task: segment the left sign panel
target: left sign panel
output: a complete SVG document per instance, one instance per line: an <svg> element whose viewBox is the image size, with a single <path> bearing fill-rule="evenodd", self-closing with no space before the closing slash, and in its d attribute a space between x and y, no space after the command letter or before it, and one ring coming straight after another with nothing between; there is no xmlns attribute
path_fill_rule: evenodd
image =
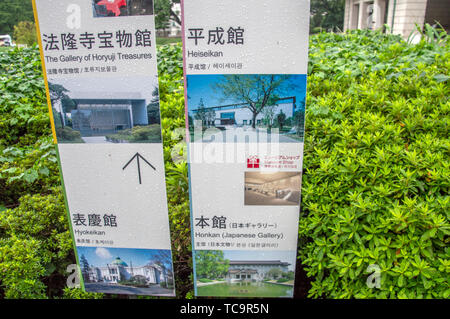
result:
<svg viewBox="0 0 450 319"><path fill-rule="evenodd" d="M144 0L134 3L124 0L34 0L35 17L37 22L54 137L58 153L67 209L78 262L81 270L84 289L89 292L168 296L175 296L173 270L160 119L153 0Z"/></svg>

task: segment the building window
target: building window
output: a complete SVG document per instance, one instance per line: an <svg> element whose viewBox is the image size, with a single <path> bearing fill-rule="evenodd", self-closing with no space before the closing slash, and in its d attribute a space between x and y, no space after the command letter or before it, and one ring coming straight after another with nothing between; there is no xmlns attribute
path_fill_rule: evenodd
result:
<svg viewBox="0 0 450 319"><path fill-rule="evenodd" d="M221 125L231 125L235 124L235 113L233 112L227 112L225 113L221 113L220 116L221 121Z"/></svg>
<svg viewBox="0 0 450 319"><path fill-rule="evenodd" d="M234 121L235 117L235 112L227 112L219 114L221 115L221 119L233 119Z"/></svg>
<svg viewBox="0 0 450 319"><path fill-rule="evenodd" d="M247 125L248 121L247 120L243 120L243 125Z"/></svg>

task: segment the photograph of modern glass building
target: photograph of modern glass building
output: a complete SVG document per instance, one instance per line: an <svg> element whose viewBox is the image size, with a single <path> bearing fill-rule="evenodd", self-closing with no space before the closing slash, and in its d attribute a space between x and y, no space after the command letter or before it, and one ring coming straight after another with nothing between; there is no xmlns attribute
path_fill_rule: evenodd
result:
<svg viewBox="0 0 450 319"><path fill-rule="evenodd" d="M59 143L161 143L161 137L159 102L157 80L145 77L144 82L134 79L125 80L119 79L88 79L75 86L71 83L60 79L49 81L49 91L52 104L54 121L57 138Z"/></svg>
<svg viewBox="0 0 450 319"><path fill-rule="evenodd" d="M263 135L270 142L290 143L303 141L304 129L306 86L306 75L290 75L256 74L244 75L187 75L188 116L191 140L195 142L227 141L230 131L237 135L252 134ZM262 136L258 137L258 141L263 140Z"/></svg>
<svg viewBox="0 0 450 319"><path fill-rule="evenodd" d="M110 93L105 96L104 94L92 92L74 92L71 97L77 108L70 111L70 118L72 121L72 128L80 132L82 136L86 136L105 135L132 128L137 125L148 125L147 107L146 102L139 92L119 93Z"/></svg>

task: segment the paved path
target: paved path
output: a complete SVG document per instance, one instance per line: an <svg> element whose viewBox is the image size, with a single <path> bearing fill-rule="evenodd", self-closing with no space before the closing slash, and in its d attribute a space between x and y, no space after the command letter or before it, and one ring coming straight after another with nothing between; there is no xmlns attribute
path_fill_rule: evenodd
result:
<svg viewBox="0 0 450 319"><path fill-rule="evenodd" d="M203 283L199 281L197 281L197 287L203 286L214 285L214 284L227 283L224 281L215 281L211 282Z"/></svg>
<svg viewBox="0 0 450 319"><path fill-rule="evenodd" d="M86 291L91 292L98 292L114 294L134 294L153 295L157 295L170 296L174 295L174 291L169 289L163 288L159 286L155 285L148 288L143 288L121 285L116 284L96 283L85 283Z"/></svg>
<svg viewBox="0 0 450 319"><path fill-rule="evenodd" d="M229 128L225 131L222 131L215 133L210 134L213 129L209 132L204 133L203 143L214 142L233 142L226 139L232 139L239 142L244 143L300 143L300 141L290 137L277 133L269 133L265 130L261 129L253 130L255 129Z"/></svg>

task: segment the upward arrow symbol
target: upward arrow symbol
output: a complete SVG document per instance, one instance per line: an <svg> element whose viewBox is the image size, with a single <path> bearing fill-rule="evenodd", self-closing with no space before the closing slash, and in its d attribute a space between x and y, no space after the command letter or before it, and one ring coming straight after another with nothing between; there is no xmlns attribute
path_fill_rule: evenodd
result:
<svg viewBox="0 0 450 319"><path fill-rule="evenodd" d="M139 180L139 184L142 184L141 172L140 163L140 158L152 168L156 171L156 168L148 161L141 155L137 152L127 163L123 168L124 171L135 158L137 162L138 174Z"/></svg>

